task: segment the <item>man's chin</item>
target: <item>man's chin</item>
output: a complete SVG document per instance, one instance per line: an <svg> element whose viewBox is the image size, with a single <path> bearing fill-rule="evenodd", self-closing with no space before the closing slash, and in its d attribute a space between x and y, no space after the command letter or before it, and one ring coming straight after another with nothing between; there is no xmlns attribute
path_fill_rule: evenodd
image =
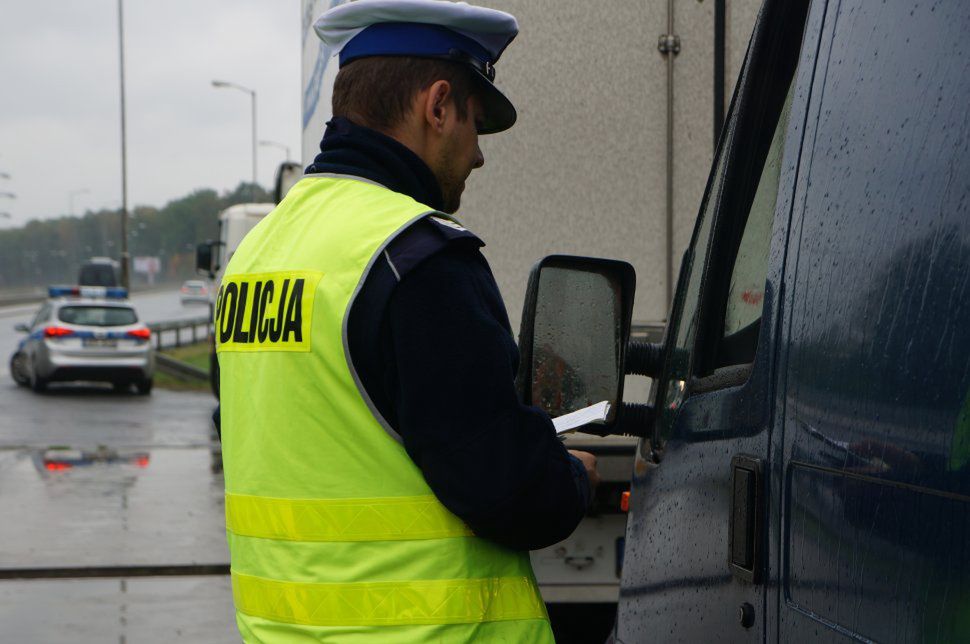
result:
<svg viewBox="0 0 970 644"><path fill-rule="evenodd" d="M443 206L442 211L448 214L453 214L457 212L460 206L461 196L459 193L458 195L451 197L445 197L443 200Z"/></svg>

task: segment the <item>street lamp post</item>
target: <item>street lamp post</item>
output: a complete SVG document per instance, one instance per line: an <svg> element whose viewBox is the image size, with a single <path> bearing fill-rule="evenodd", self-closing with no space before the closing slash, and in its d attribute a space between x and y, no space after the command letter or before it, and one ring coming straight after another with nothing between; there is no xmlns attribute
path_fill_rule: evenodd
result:
<svg viewBox="0 0 970 644"><path fill-rule="evenodd" d="M212 86L218 88L233 88L250 94L252 109L252 182L250 192L250 200L255 203L255 191L257 183L257 103L255 90L233 83L224 81L212 80Z"/></svg>
<svg viewBox="0 0 970 644"><path fill-rule="evenodd" d="M122 206L121 219L121 278L122 286L126 289L130 289L129 270L128 235L127 231L128 223L127 167L126 144L126 116L125 93L124 43L123 0L118 0L119 57L120 99L121 151Z"/></svg>
<svg viewBox="0 0 970 644"><path fill-rule="evenodd" d="M269 140L262 140L258 143L263 146L270 146L279 148L285 150L285 156L284 161L289 161L291 158L290 151L290 147L280 142Z"/></svg>

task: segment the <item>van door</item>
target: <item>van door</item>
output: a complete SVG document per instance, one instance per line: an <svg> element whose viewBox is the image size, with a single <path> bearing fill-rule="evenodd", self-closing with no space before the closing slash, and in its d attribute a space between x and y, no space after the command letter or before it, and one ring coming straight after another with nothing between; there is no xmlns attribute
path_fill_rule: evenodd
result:
<svg viewBox="0 0 970 644"><path fill-rule="evenodd" d="M778 371L787 382L778 475L773 480L772 495L779 499L780 556L770 577L780 579L778 640L812 642L852 637L858 641L905 642L970 642L970 118L970 44L970 3L958 0L940 2L845 0L830 3L822 40L832 51L819 58L798 179L785 290L790 329L789 349L780 358Z"/></svg>
<svg viewBox="0 0 970 644"><path fill-rule="evenodd" d="M769 548L767 516L767 478L771 471L770 449L775 409L773 377L778 337L778 296L783 274L791 201L804 121L804 102L808 92L824 2L817 2L809 20L809 0L766 3L758 19L689 248L684 256L668 334L665 365L655 387L657 418L650 440L640 442L632 485L616 636L619 642L665 641L764 640L766 632L766 564Z"/></svg>

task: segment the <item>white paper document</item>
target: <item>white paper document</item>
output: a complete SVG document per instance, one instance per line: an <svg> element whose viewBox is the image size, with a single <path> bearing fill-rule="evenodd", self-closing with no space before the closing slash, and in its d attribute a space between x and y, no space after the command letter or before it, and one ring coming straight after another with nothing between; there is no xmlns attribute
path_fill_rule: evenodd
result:
<svg viewBox="0 0 970 644"><path fill-rule="evenodd" d="M606 400L559 417L552 419L558 436L577 429L586 425L595 424L604 424L608 416L610 409L610 403Z"/></svg>

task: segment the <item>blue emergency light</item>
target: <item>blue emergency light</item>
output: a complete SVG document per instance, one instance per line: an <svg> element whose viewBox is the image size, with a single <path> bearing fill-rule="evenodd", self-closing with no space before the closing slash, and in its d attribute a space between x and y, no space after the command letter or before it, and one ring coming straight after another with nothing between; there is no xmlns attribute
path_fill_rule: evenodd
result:
<svg viewBox="0 0 970 644"><path fill-rule="evenodd" d="M84 286L49 286L48 291L49 298L68 297L82 297L112 299L127 299L128 295L127 289L120 287Z"/></svg>

